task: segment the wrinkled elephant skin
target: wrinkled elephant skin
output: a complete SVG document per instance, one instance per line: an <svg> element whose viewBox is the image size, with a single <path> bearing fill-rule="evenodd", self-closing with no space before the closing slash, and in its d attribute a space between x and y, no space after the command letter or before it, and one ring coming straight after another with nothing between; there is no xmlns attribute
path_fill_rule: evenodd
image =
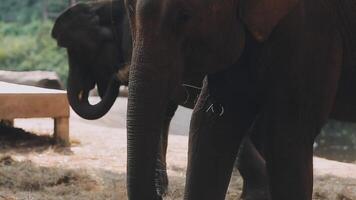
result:
<svg viewBox="0 0 356 200"><path fill-rule="evenodd" d="M177 96L185 73L197 72L208 75L193 113L190 130L189 156L185 196L186 200L215 200L224 199L237 150L244 136L253 124L261 128L266 136L265 156L270 188L271 198L278 200L311 200L313 184L312 149L314 139L332 111L336 96L345 98L338 89L338 85L346 70L356 66L355 59L356 42L351 36L356 34L356 6L354 1L330 2L299 0L213 0L209 1L197 0L157 0L126 0L125 4L129 17L133 39L133 47L129 81L128 124L128 195L130 200L160 199L155 190L155 160L160 140L159 131L164 123L164 114L171 99Z"/></svg>

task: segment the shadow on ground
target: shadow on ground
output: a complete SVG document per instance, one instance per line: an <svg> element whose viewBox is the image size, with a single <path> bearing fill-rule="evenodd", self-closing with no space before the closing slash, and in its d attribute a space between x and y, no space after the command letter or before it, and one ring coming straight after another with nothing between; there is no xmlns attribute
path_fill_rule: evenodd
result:
<svg viewBox="0 0 356 200"><path fill-rule="evenodd" d="M70 148L67 148L61 145L56 143L52 136L46 135L38 135L31 133L19 128L15 128L2 123L0 123L0 153L4 154L11 152L25 154L29 154L34 152L39 153L43 152L49 149L53 149L57 153L61 154L70 155L71 153Z"/></svg>

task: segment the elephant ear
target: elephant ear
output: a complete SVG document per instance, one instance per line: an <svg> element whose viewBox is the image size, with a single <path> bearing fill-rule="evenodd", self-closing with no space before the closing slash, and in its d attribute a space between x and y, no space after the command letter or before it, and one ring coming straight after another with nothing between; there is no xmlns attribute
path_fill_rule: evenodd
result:
<svg viewBox="0 0 356 200"><path fill-rule="evenodd" d="M86 31L90 33L87 29L90 27L97 27L99 24L99 18L96 14L94 8L89 4L79 3L64 11L60 15L55 21L51 34L53 38L57 40L58 46L63 47L67 47L73 44L77 39L81 39L80 35L75 35L80 33L77 31Z"/></svg>
<svg viewBox="0 0 356 200"><path fill-rule="evenodd" d="M248 29L257 40L262 42L266 40L280 20L286 16L296 5L300 0L240 0L239 10L240 16L246 25Z"/></svg>

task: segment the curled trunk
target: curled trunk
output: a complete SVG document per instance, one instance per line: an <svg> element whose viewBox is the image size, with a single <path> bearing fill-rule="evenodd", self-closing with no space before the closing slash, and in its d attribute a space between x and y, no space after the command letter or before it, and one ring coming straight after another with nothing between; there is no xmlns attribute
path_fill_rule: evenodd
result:
<svg viewBox="0 0 356 200"><path fill-rule="evenodd" d="M91 88L89 87L85 87L81 78L83 75L75 72L73 69L70 69L68 80L68 84L67 93L68 100L73 110L80 116L85 119L91 120L99 118L103 116L109 111L116 99L119 93L120 81L118 80L116 75L113 75L111 79L108 87L101 101L94 105L91 105L88 100L89 93Z"/></svg>

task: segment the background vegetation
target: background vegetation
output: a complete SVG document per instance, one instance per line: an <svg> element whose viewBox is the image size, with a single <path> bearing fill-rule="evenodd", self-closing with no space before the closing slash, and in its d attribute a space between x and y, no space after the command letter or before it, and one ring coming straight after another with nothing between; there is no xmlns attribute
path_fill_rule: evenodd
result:
<svg viewBox="0 0 356 200"><path fill-rule="evenodd" d="M66 79L68 67L65 53L65 49L58 48L55 41L51 38L50 34L54 20L65 8L78 2L84 2L89 0L1 0L0 9L0 69L4 70L23 71L40 70L57 71L64 83Z"/></svg>

